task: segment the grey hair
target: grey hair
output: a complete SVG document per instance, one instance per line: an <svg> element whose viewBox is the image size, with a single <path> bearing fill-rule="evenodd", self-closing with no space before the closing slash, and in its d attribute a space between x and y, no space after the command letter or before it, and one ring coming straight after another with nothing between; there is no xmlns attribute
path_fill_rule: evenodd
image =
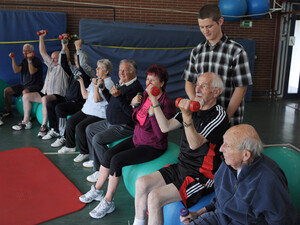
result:
<svg viewBox="0 0 300 225"><path fill-rule="evenodd" d="M32 52L34 51L34 46L30 44L26 43L27 44L24 44L23 48L29 46Z"/></svg>
<svg viewBox="0 0 300 225"><path fill-rule="evenodd" d="M109 72L107 73L110 74L111 74L113 70L113 66L110 60L106 59L101 59L97 61L97 66L100 62L104 67L104 70Z"/></svg>
<svg viewBox="0 0 300 225"><path fill-rule="evenodd" d="M250 137L246 137L237 147L239 151L245 150L245 149L251 152L251 158L249 160L249 164L251 164L253 160L254 159L259 156L260 156L263 150L263 144L261 140L256 138Z"/></svg>
<svg viewBox="0 0 300 225"><path fill-rule="evenodd" d="M120 61L120 64L125 63L129 63L130 65L130 72L132 73L136 71L137 69L137 65L135 61L130 59L124 59Z"/></svg>
<svg viewBox="0 0 300 225"><path fill-rule="evenodd" d="M213 75L212 86L215 88L219 88L221 89L221 93L219 94L221 94L224 88L224 85L222 80L219 75L218 75L214 73L211 74Z"/></svg>

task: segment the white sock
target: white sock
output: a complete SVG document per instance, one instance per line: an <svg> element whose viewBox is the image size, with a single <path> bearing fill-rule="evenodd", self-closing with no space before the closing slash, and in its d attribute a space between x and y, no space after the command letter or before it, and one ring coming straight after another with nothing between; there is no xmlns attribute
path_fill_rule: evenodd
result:
<svg viewBox="0 0 300 225"><path fill-rule="evenodd" d="M142 220L138 219L135 217L133 225L144 225L145 224L145 220Z"/></svg>

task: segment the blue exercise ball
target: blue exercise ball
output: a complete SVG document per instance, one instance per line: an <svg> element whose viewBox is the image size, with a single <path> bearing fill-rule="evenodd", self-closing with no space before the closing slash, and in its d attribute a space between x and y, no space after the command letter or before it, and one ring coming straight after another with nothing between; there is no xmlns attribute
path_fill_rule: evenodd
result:
<svg viewBox="0 0 300 225"><path fill-rule="evenodd" d="M261 18L269 11L270 7L270 1L268 0L247 0L247 9L248 7L247 14L249 15L262 14L264 15L255 16L251 16L251 18L253 18L257 19Z"/></svg>
<svg viewBox="0 0 300 225"><path fill-rule="evenodd" d="M4 89L8 87L8 84L2 80L0 80L0 110L3 110L5 106L4 95Z"/></svg>
<svg viewBox="0 0 300 225"><path fill-rule="evenodd" d="M247 4L246 0L233 0L235 1L229 0L220 0L218 5L225 20L232 21L236 21L241 19L241 16L245 15L247 11ZM229 16L240 16L238 17L227 17Z"/></svg>
<svg viewBox="0 0 300 225"><path fill-rule="evenodd" d="M183 202L174 202L169 204L168 204L163 207L164 225L181 225L184 224L180 222L180 210L185 206L181 203ZM206 195L201 198L198 203L193 206L189 208L189 211L195 212L202 208L211 203L212 198L215 196L215 192L212 193L207 195Z"/></svg>

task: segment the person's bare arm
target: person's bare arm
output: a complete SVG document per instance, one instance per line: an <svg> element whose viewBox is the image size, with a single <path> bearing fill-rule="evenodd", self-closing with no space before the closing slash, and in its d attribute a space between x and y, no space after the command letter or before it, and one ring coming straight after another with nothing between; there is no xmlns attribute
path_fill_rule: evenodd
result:
<svg viewBox="0 0 300 225"><path fill-rule="evenodd" d="M227 108L227 113L229 121L230 119L234 114L241 103L242 102L247 90L247 86L243 86L241 87L236 87L234 92L230 100L229 104Z"/></svg>
<svg viewBox="0 0 300 225"><path fill-rule="evenodd" d="M9 56L11 58L12 62L12 67L15 74L19 73L20 71L21 73L22 67L17 65L15 59L15 57L13 53L10 53Z"/></svg>
<svg viewBox="0 0 300 225"><path fill-rule="evenodd" d="M40 34L41 33L39 37L39 50L42 57L45 62L46 56L47 58L47 53L44 41L44 37L46 36L47 32L44 30L40 30Z"/></svg>
<svg viewBox="0 0 300 225"><path fill-rule="evenodd" d="M185 81L185 89L186 93L188 96L190 100L194 100L196 96L195 89L195 84L191 82L187 81Z"/></svg>

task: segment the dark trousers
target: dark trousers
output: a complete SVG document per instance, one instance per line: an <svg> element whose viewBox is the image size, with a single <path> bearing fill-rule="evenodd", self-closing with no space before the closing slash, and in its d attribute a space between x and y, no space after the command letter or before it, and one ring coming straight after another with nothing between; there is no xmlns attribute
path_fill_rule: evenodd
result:
<svg viewBox="0 0 300 225"><path fill-rule="evenodd" d="M115 146L107 150L104 154L104 159L102 165L103 166L110 169L110 175L114 175L118 177L122 175L122 168L125 166L138 164L150 161L162 155L167 149L156 149L151 146L145 145L135 146L133 142L133 138L128 138L121 142Z"/></svg>
<svg viewBox="0 0 300 225"><path fill-rule="evenodd" d="M68 101L64 98L58 98L58 99L51 101L47 102L47 110L49 123L49 127L54 129L57 132L59 132L58 125L59 118L64 118L66 119L68 115L72 115L79 111L82 107L83 106L83 102L77 101Z"/></svg>
<svg viewBox="0 0 300 225"><path fill-rule="evenodd" d="M66 132L65 137L66 135L66 147L67 147L71 148L76 146L75 139L75 134L76 132L77 141L79 149L81 154L89 154L89 152L86 137L86 127L90 124L104 119L99 118L99 117L87 115L80 110L67 120Z"/></svg>

